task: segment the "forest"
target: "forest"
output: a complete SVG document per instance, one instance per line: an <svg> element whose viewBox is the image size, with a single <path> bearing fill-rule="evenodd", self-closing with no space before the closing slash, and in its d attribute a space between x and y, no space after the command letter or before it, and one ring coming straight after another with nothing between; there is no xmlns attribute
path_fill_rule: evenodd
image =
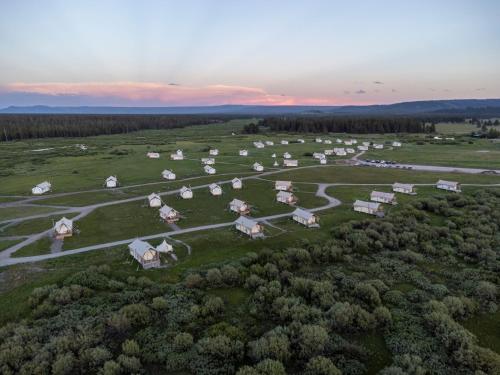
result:
<svg viewBox="0 0 500 375"><path fill-rule="evenodd" d="M343 133L366 134L401 133L431 133L435 132L435 126L415 118L389 117L391 118L375 117L314 117L272 117L261 120L258 125L277 132L325 133ZM248 127L247 132L251 133L255 132L255 128Z"/></svg>
<svg viewBox="0 0 500 375"><path fill-rule="evenodd" d="M57 115L0 115L0 141L6 141L39 138L62 137L82 137L126 133L142 130L155 129L167 129L180 128L191 125L212 124L222 122L221 118L216 117L181 115Z"/></svg>
<svg viewBox="0 0 500 375"><path fill-rule="evenodd" d="M34 289L29 300L32 315L25 321L8 323L0 329L0 373L5 374L112 374L169 373L261 375L302 374L311 375L355 375L368 373L386 375L500 374L500 354L480 345L477 337L462 324L475 316L497 313L500 296L500 191L479 190L469 195L451 195L422 198L391 212L383 219L356 220L333 227L328 241L315 243L304 240L295 247L266 249L245 256L238 260L187 271L181 282L174 284L155 282L146 277L117 278L107 265L96 266L72 275L61 283ZM373 353L361 342L364 337L380 337L389 354L386 362L377 367L370 363Z"/></svg>

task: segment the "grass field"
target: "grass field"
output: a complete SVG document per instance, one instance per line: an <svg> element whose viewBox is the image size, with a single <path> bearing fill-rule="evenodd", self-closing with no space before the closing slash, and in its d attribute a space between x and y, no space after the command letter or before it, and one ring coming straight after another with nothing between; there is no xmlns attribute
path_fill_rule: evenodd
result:
<svg viewBox="0 0 500 375"><path fill-rule="evenodd" d="M458 138L456 142L446 143L430 143L419 144L416 142L408 143L404 143L402 147L391 150L378 150L370 149L362 158L392 160L403 163L468 167L487 168L500 168L500 144L488 140L474 139L472 145Z"/></svg>
<svg viewBox="0 0 500 375"><path fill-rule="evenodd" d="M404 170L331 165L342 158L330 157L328 167L322 167L309 155L337 145L314 144L315 135L280 134L232 135L252 120L234 120L229 123L208 127L196 126L168 131L148 131L129 134L93 137L83 139L52 139L0 144L2 179L0 195L30 195L30 189L35 184L47 179L53 183L53 193L73 192L69 195L45 198L35 202L39 206L13 207L0 207L0 220L53 212L54 209L43 205L83 206L144 196L153 192L168 192L186 185L194 186L256 174L251 169L252 162L259 161L269 170L274 161L270 154L276 153L280 162L286 150L304 166L319 166L314 168L290 170L266 176L264 180L245 180L243 190L235 191L225 183L223 197L212 197L207 188L195 189L193 200L183 200L173 195L163 195L164 202L178 210L184 217L178 224L180 228L232 221L238 217L227 210L227 204L234 197L245 200L252 206L251 216L257 217L293 211L291 207L276 202L273 181L278 179L293 180L300 207L311 208L326 204L326 199L315 197L316 183L368 184L365 186L333 186L326 193L341 200L342 206L319 212L321 229L307 229L287 218L271 221L275 227L266 225L266 239L250 240L230 227L181 235L173 237L191 246L192 254L188 255L182 243L175 244L178 262L168 259L169 268L142 270L130 257L125 246L106 249L29 264L7 267L0 270L0 323L29 316L27 297L35 287L59 282L71 274L92 265L109 264L113 274L121 277L146 275L153 280L176 282L189 271L239 259L249 251L258 252L265 248L277 249L328 240L333 227L351 220L369 217L352 211L351 204L356 199L368 199L372 190L390 191L390 186L373 186L373 184L412 183L434 183L439 179L455 180L464 183L500 183L500 176L421 172ZM171 231L171 227L161 221L157 210L147 207L145 198L132 202L115 204L99 208L74 224L80 233L64 240L64 250L90 245ZM471 145L464 139L452 145L427 143L422 135L362 135L354 138L381 142L401 139L404 147L396 150L371 151L363 157L429 164L500 168L500 144L475 139ZM26 221L0 229L0 250L8 248L19 241L2 240L2 236L28 235L49 229L60 216L49 217ZM362 345L372 349L371 366L380 369L387 361L387 350L381 336L374 335L361 340ZM207 156L209 147L218 147L221 153L216 159L217 174L213 176L204 175L199 158ZM16 252L13 257L18 257L49 253L51 240L46 237ZM213 290L214 295L219 295L235 306L247 297L245 291L235 291L229 294L224 290ZM418 187L418 197L397 194L401 204L423 196L446 194L430 187ZM484 327L491 327L486 316L484 322L469 328L482 340L490 340ZM104 178L116 174L123 189L102 190ZM163 169L172 169L181 181L165 182L160 175ZM171 161L167 155L179 148L183 149L188 159L183 161ZM257 139L274 141L276 145L259 150L253 147L252 142ZM287 146L278 144L281 139L292 141L298 138L307 139L305 144L291 143ZM160 160L148 160L145 155L149 151L161 152ZM81 142L89 146L88 152L81 152L73 146ZM444 124L437 130L451 134L461 133L462 128L440 130ZM238 157L238 149L249 149L249 157ZM0 203L15 201L16 197L0 197ZM53 148L42 153L32 149ZM335 142L338 135L325 136ZM389 214L400 207L388 207ZM413 287L401 284L397 288L403 289ZM154 246L160 242L160 238L151 242ZM343 134L341 138L353 138Z"/></svg>

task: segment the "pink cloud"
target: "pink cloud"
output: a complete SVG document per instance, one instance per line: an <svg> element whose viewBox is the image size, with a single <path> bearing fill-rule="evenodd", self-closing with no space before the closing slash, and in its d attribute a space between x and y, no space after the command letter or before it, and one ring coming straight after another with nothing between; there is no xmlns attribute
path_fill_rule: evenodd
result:
<svg viewBox="0 0 500 375"><path fill-rule="evenodd" d="M200 87L155 83L129 82L121 82L105 83L93 82L91 83L13 83L5 85L3 89L8 92L37 94L51 96L74 96L98 99L117 99L128 105L151 103L163 105L210 105L233 104L262 105L333 105L346 104L345 99L330 97L326 98L316 97L287 96L268 93L264 89L252 87L221 85L212 85Z"/></svg>

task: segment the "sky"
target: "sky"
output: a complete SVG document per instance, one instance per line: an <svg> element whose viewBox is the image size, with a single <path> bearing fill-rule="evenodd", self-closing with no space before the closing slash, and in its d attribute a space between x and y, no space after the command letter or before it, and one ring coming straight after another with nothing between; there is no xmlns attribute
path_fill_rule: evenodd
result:
<svg viewBox="0 0 500 375"><path fill-rule="evenodd" d="M97 106L174 106L240 104L279 105L333 105L390 103L404 101L463 98L500 98L500 1L494 0L398 0L345 1L329 0L162 0L60 0L18 0L2 2L0 6L0 108L12 105Z"/></svg>

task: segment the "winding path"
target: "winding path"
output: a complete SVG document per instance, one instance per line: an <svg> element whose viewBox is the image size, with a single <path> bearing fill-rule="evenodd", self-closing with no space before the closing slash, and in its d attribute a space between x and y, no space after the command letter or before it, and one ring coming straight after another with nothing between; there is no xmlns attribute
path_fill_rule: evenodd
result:
<svg viewBox="0 0 500 375"><path fill-rule="evenodd" d="M75 254L118 246L125 245L131 242L136 238L132 238L94 245L61 252L34 256L11 258L12 254L24 247L35 242L51 233L52 229L27 236L14 236L24 240L0 252L0 267L16 264L35 262ZM72 219L76 221L86 216L98 208L147 199L146 195L118 200L98 203L86 206L76 207L56 205L51 206L62 210L25 217L1 221L0 224L13 225L27 220L71 213L79 213ZM341 204L339 200L326 194L326 188L333 186L388 186L392 184L359 184L337 183L301 182L301 184L317 185L316 196L326 199L328 204L308 210L312 212L316 212L335 207ZM164 237L169 237L189 233L232 226L234 222L229 222L204 225L146 236L139 237L144 240L149 240ZM60 193L27 198L12 202L1 203L0 207L31 205L35 206L34 202L45 199L91 192L109 191L109 189L93 189L84 191ZM268 180L263 177L286 171L314 168L329 167L333 165L314 165L291 168L274 168L262 173L249 172L231 173L222 174L218 176L252 174L241 178L242 180L253 179ZM500 171L469 168L423 166L411 166L416 170L420 170L440 172L452 172L481 174L486 172L495 173L500 173ZM291 216L292 212L255 218L253 219L264 222ZM124 189L162 184L169 184L168 180L121 187L117 189ZM358 165L374 165L357 159L362 155L364 151L345 161ZM178 194L180 189L176 189L159 193L160 196ZM500 184L461 184L465 186L500 186ZM192 187L193 190L206 188L213 182ZM198 176L176 181L181 182L199 179L207 176ZM231 179L215 182L221 184L231 183ZM414 184L418 186L431 186L435 184ZM185 244L188 248L190 253L190 246Z"/></svg>

